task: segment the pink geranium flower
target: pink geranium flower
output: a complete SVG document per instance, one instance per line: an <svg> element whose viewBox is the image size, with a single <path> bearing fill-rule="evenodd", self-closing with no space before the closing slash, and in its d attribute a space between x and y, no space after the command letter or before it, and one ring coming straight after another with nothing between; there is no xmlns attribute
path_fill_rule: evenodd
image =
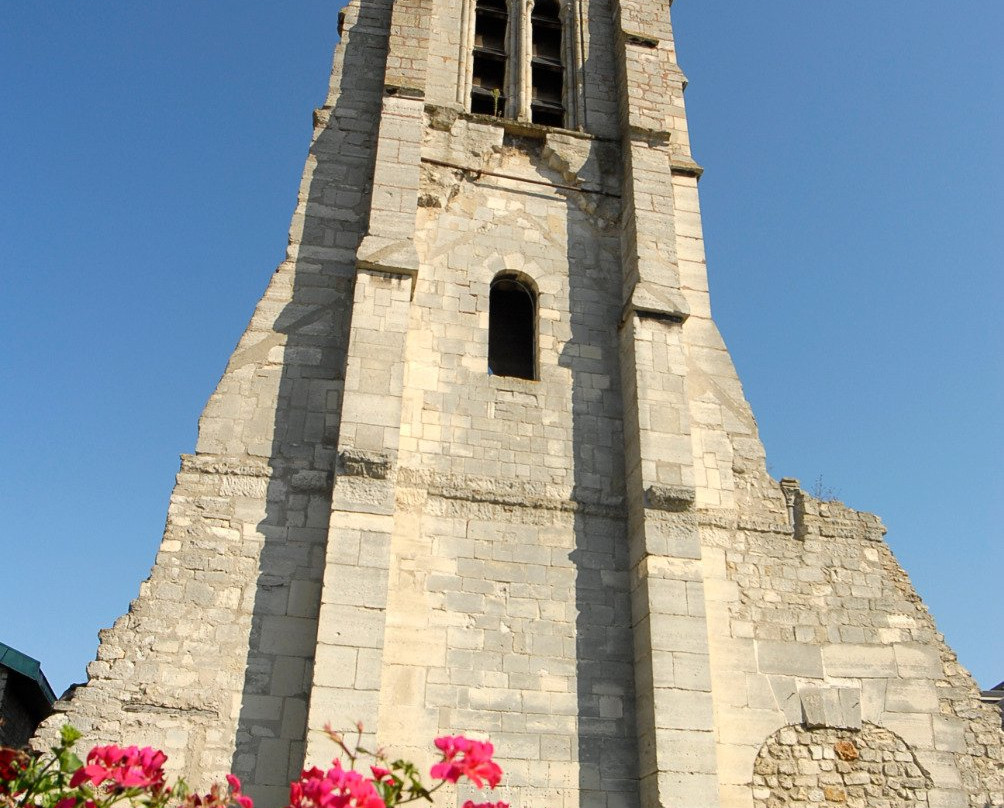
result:
<svg viewBox="0 0 1004 808"><path fill-rule="evenodd" d="M162 767L167 758L163 752L148 747L141 749L134 747L120 748L114 745L95 747L87 754L87 763L75 772L70 783L71 788L75 788L88 781L97 786L104 784L115 790L137 789L149 789L155 792L161 791L164 787L165 773Z"/></svg>
<svg viewBox="0 0 1004 808"><path fill-rule="evenodd" d="M227 774L226 779L228 787L225 792L219 784L213 784L209 793L202 795L195 793L189 793L179 808L234 808L253 808L253 803L250 797L241 793L241 782L234 774Z"/></svg>
<svg viewBox="0 0 1004 808"><path fill-rule="evenodd" d="M332 768L325 772L316 767L302 772L300 779L290 784L290 808L384 808L384 802L371 780L357 772L343 769L340 762L336 760Z"/></svg>
<svg viewBox="0 0 1004 808"><path fill-rule="evenodd" d="M435 745L443 754L443 760L432 767L430 773L433 778L455 783L462 777L466 777L478 788L483 788L485 781L492 789L497 786L502 776L502 769L491 759L494 749L492 743L477 741L461 736L443 736L435 740Z"/></svg>

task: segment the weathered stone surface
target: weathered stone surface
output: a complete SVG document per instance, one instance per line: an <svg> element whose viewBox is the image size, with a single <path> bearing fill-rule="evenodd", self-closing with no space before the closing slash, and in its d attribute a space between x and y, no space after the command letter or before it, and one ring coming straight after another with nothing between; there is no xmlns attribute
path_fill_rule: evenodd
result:
<svg viewBox="0 0 1004 808"><path fill-rule="evenodd" d="M474 731L492 736L507 774L500 798L514 804L593 808L1004 805L1001 720L957 663L885 542L878 518L807 496L794 480L772 481L750 406L711 314L697 181L667 0L568 0L563 3L563 128L533 121L530 4L509 3L507 96L498 116L472 113L475 0L350 0L325 105L318 111L288 248L200 421L196 455L183 458L155 568L126 615L105 632L89 679L37 738L44 745L67 718L92 741L159 745L193 786L235 771L263 807L285 803L287 781L306 763L324 763L336 752L323 727L364 721L368 740L425 765L433 736ZM514 278L533 294L532 380L488 373L493 281Z"/></svg>

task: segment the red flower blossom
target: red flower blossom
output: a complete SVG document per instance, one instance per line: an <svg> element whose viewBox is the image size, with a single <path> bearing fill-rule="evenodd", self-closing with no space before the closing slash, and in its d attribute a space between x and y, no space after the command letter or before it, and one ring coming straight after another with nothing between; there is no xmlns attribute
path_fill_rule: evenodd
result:
<svg viewBox="0 0 1004 808"><path fill-rule="evenodd" d="M133 788L148 789L156 793L163 791L165 776L163 766L167 756L162 752L148 747L141 749L135 747L121 748L112 745L103 747L95 747L87 754L87 764L76 771L71 779L70 786L75 788L88 781L96 787L104 783L119 791Z"/></svg>
<svg viewBox="0 0 1004 808"><path fill-rule="evenodd" d="M241 808L253 808L253 802L250 797L242 793L242 785L240 779L236 776L232 774L226 774L226 780L230 789L230 800Z"/></svg>
<svg viewBox="0 0 1004 808"><path fill-rule="evenodd" d="M376 766L370 766L374 781L382 781L387 780L392 782L398 779L391 771L385 768Z"/></svg>
<svg viewBox="0 0 1004 808"><path fill-rule="evenodd" d="M229 808L234 805L240 808L253 808L253 803L250 797L241 793L241 782L235 775L229 774L225 776L229 788L225 792L219 784L212 784L209 794L201 795L194 793L188 794L182 804L181 808Z"/></svg>
<svg viewBox="0 0 1004 808"><path fill-rule="evenodd" d="M342 769L340 761L335 760L332 768L325 772L315 767L302 772L300 779L290 784L290 808L385 808L384 802L377 791L372 781L355 771Z"/></svg>
<svg viewBox="0 0 1004 808"><path fill-rule="evenodd" d="M443 752L443 760L432 767L430 773L433 778L455 783L462 777L466 776L477 788L483 788L486 781L492 789L496 787L501 780L502 770L491 758L495 747L490 743L468 739L463 736L446 736L435 739L435 745Z"/></svg>
<svg viewBox="0 0 1004 808"><path fill-rule="evenodd" d="M0 795L5 795L10 793L10 783L17 778L21 771L27 757L21 752L17 750L5 747L0 747Z"/></svg>

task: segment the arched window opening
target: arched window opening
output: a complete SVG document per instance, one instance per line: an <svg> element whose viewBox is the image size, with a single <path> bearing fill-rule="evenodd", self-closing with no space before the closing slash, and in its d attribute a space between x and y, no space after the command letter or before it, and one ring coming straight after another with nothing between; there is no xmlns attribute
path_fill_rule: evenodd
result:
<svg viewBox="0 0 1004 808"><path fill-rule="evenodd" d="M533 123L559 127L565 126L563 45L559 0L536 0L531 18L532 28L531 81L532 86L531 117Z"/></svg>
<svg viewBox="0 0 1004 808"><path fill-rule="evenodd" d="M473 60L473 79L471 95L471 109L473 113L502 116L506 108L505 86L508 63L507 41L508 15L506 0L476 0Z"/></svg>
<svg viewBox="0 0 1004 808"><path fill-rule="evenodd" d="M532 380L536 378L536 294L530 285L512 276L501 276L492 283L490 295L488 367L490 375L514 377Z"/></svg>

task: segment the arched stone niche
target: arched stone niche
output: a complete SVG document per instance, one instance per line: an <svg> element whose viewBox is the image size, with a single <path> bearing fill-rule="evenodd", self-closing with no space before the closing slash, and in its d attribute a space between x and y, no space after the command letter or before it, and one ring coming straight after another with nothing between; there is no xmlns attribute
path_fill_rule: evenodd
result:
<svg viewBox="0 0 1004 808"><path fill-rule="evenodd" d="M865 722L860 730L793 726L784 727L768 739L756 758L753 775L753 808L923 808L929 807L928 791L933 783L905 741L889 730Z"/></svg>

